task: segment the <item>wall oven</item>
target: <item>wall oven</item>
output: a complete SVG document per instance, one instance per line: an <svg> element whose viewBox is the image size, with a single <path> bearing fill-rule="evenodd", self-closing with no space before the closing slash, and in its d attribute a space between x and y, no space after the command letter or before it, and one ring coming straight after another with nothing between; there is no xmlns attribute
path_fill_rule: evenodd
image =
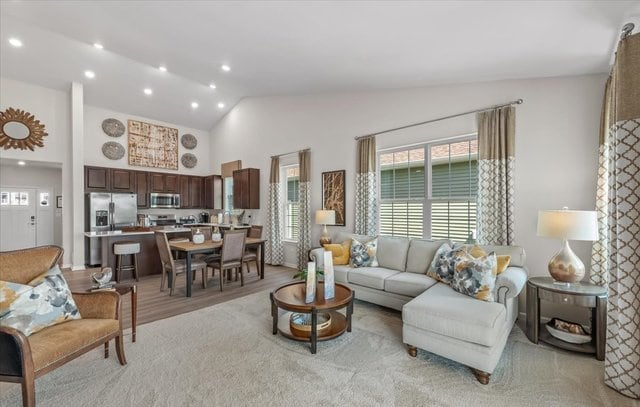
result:
<svg viewBox="0 0 640 407"><path fill-rule="evenodd" d="M162 193L150 193L150 208L180 208L180 194Z"/></svg>

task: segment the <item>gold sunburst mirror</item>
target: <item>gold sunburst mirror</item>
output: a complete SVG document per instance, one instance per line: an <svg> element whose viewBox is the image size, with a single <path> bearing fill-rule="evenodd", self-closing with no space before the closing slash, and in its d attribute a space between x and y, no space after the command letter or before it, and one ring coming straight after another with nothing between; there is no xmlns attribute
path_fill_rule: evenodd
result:
<svg viewBox="0 0 640 407"><path fill-rule="evenodd" d="M0 146L6 150L11 148L34 151L34 147L44 147L43 138L49 134L45 130L45 126L30 113L22 110L9 107L4 112L0 112Z"/></svg>

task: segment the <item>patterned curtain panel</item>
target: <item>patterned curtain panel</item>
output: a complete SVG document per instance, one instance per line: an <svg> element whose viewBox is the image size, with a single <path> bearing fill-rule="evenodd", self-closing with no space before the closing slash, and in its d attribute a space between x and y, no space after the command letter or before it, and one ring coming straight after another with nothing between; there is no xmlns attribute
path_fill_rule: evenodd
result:
<svg viewBox="0 0 640 407"><path fill-rule="evenodd" d="M271 162L270 176L268 194L268 221L266 230L267 232L265 247L265 262L272 265L282 265L284 260L282 237L282 229L280 217L281 211L280 173L279 157L272 157Z"/></svg>
<svg viewBox="0 0 640 407"><path fill-rule="evenodd" d="M357 162L356 175L355 198L355 222L354 233L373 236L377 235L378 215L377 191L376 168L376 142L375 137L360 138L357 143Z"/></svg>
<svg viewBox="0 0 640 407"><path fill-rule="evenodd" d="M599 162L596 204L599 217L600 239L592 248L591 280L596 284L608 284L608 304L605 361L605 383L622 394L634 398L640 398L640 258L640 149L640 34L634 34L620 41L611 75L605 89L599 151Z"/></svg>
<svg viewBox="0 0 640 407"><path fill-rule="evenodd" d="M478 161L477 233L478 242L489 245L511 245L514 241L514 196L515 134L515 107L510 106L477 113L478 141L479 156Z"/></svg>
<svg viewBox="0 0 640 407"><path fill-rule="evenodd" d="M298 243L297 247L298 253L298 268L301 270L306 267L309 260L308 254L311 247L310 243L311 221L311 191L310 154L309 150L304 150L299 152L299 172L300 176L299 189L299 211L298 234Z"/></svg>

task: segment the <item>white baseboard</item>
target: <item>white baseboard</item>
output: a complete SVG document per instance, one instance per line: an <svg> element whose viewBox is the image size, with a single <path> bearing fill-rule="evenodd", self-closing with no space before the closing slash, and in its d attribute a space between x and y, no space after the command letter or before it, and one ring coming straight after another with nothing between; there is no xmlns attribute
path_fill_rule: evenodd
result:
<svg viewBox="0 0 640 407"><path fill-rule="evenodd" d="M84 270L86 269L85 265L72 265L74 266L69 265L64 267L71 267L71 270L74 271Z"/></svg>
<svg viewBox="0 0 640 407"><path fill-rule="evenodd" d="M297 269L297 264L290 263L284 262L283 265L287 267L294 268L292 269Z"/></svg>

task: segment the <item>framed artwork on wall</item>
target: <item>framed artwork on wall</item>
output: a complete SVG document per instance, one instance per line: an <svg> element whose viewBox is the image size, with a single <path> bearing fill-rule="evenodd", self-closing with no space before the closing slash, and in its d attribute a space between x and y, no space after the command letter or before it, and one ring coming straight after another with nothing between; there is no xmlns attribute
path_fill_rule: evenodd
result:
<svg viewBox="0 0 640 407"><path fill-rule="evenodd" d="M322 205L323 209L335 211L335 226L345 226L345 199L346 195L345 186L345 170L336 170L338 171L322 172Z"/></svg>
<svg viewBox="0 0 640 407"><path fill-rule="evenodd" d="M129 165L177 170L178 168L178 129L132 120L128 120L128 127L129 136L128 141L128 151Z"/></svg>

